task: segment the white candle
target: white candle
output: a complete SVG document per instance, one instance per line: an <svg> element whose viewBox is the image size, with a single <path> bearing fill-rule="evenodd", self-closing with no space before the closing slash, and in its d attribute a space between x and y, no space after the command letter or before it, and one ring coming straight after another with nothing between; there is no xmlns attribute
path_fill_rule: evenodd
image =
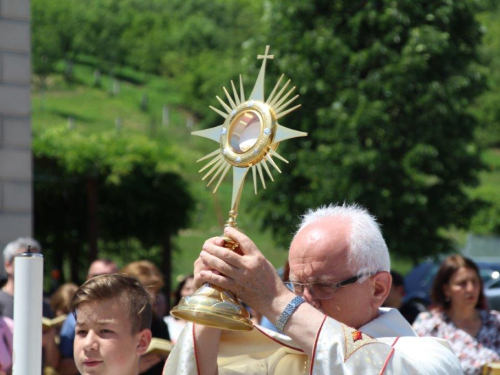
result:
<svg viewBox="0 0 500 375"><path fill-rule="evenodd" d="M14 274L15 278L14 301L14 326L13 349L13 373L17 375L32 375L41 373L42 353L42 312L43 290L43 255L36 253L24 253L15 257L14 265L15 269Z"/></svg>

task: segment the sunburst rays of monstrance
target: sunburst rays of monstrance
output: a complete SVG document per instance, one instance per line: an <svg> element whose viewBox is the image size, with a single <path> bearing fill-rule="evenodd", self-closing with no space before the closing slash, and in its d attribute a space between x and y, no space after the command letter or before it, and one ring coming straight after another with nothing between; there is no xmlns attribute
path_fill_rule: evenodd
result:
<svg viewBox="0 0 500 375"><path fill-rule="evenodd" d="M287 128L279 124L278 120L301 106L288 107L300 96L289 97L295 90L295 86L285 93L290 83L290 79L281 87L284 74L280 77L268 98L264 98L264 88L266 60L275 57L269 54L269 46L266 46L265 54L256 57L263 60L259 74L250 96L246 100L241 74L239 94L232 80L231 84L233 97L223 88L228 103L216 96L224 111L211 106L209 107L225 119L223 124L209 129L193 132L193 135L204 137L219 143L219 148L197 161L199 162L209 160L199 172L205 172L202 181L210 178L207 187L217 180L213 193L214 194L232 166L233 172L233 187L231 208L226 226L236 227L236 219L245 177L250 169L252 170L254 190L257 195L257 174L265 190L265 175L274 181L270 166L280 173L280 169L273 158L289 163L276 150L280 142L293 138L306 136L308 134ZM175 317L213 327L230 330L243 331L251 330L253 326L248 311L233 293L207 283L197 290L194 295L183 298L170 313ZM223 237L227 248L234 250L239 246L231 238Z"/></svg>

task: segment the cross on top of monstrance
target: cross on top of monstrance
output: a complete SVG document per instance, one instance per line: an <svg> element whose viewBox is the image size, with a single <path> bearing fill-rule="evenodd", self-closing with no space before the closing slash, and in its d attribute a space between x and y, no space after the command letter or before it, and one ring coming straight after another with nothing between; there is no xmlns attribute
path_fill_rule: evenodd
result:
<svg viewBox="0 0 500 375"><path fill-rule="evenodd" d="M257 195L257 173L265 190L265 173L274 181L269 164L281 174L281 171L273 158L289 163L276 150L280 142L291 138L307 136L307 133L297 131L284 127L277 121L300 106L300 104L288 109L289 105L299 97L299 94L286 101L289 96L295 91L296 87L292 87L284 96L283 94L292 80L287 81L279 91L278 90L285 75L281 76L268 98L265 100L264 91L265 71L267 59L274 59L273 55L268 54L270 48L268 44L264 54L256 57L263 60L258 77L249 98L245 100L243 82L240 74L240 91L239 95L232 80L231 83L234 99L230 95L224 86L223 88L228 104L216 96L224 111L211 106L209 107L225 119L223 124L210 129L194 132L192 134L210 139L221 144L218 149L198 160L198 162L213 158L199 172L203 172L209 168L201 180L211 177L207 185L210 186L218 177L218 182L213 190L214 194L231 167L233 171L233 186L231 210L228 225L234 226L236 218L244 180L248 171L252 169L254 190Z"/></svg>
<svg viewBox="0 0 500 375"><path fill-rule="evenodd" d="M266 48L264 55L259 55L258 54L257 59L262 59L266 60L267 58L272 59L274 59L274 55L268 55L268 54L270 47L271 46L267 45ZM265 61L264 62L265 64Z"/></svg>
<svg viewBox="0 0 500 375"><path fill-rule="evenodd" d="M281 173L273 157L288 162L276 150L280 142L292 138L305 136L308 134L287 128L279 124L277 121L301 105L287 109L292 102L297 99L298 95L286 101L295 89L294 87L284 94L290 80L279 90L283 74L266 100L264 96L264 82L266 61L274 57L268 54L270 46L266 46L265 54L257 57L263 60L257 80L248 100L245 100L244 88L240 74L240 90L239 95L232 80L231 82L233 97L223 88L228 104L216 96L224 110L210 107L225 119L224 124L208 129L192 133L207 138L219 143L219 148L199 160L200 161L211 159L199 172L207 170L202 180L209 178L208 187L218 178L214 191L215 192L231 167L233 171L233 185L231 210L226 226L236 227L236 218L244 180L247 173L252 170L255 194L257 191L257 173L265 189L264 171L274 181L269 165ZM170 312L175 317L209 326L225 329L247 331L253 327L248 311L231 292L209 284L205 284L197 290L194 295L182 298L179 304ZM234 240L223 236L226 248L235 249L238 245Z"/></svg>

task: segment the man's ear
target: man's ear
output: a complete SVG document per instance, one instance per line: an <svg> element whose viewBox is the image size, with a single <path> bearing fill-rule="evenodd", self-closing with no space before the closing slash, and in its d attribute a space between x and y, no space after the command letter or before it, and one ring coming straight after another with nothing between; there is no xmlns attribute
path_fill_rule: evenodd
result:
<svg viewBox="0 0 500 375"><path fill-rule="evenodd" d="M372 277L372 296L374 304L377 308L381 306L386 299L389 293L391 288L392 278L389 272L382 271L378 273Z"/></svg>
<svg viewBox="0 0 500 375"><path fill-rule="evenodd" d="M136 353L140 355L144 354L148 348L150 344L152 338L152 334L150 329L144 329L138 333L139 336L139 340L136 349Z"/></svg>

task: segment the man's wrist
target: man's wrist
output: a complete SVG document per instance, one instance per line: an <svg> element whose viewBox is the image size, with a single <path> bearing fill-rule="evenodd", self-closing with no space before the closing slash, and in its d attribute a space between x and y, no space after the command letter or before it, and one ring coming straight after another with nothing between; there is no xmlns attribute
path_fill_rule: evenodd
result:
<svg viewBox="0 0 500 375"><path fill-rule="evenodd" d="M279 332L283 333L286 325L288 321L292 315L305 300L300 296L295 296L287 305L282 312L278 318L276 322L276 327Z"/></svg>
<svg viewBox="0 0 500 375"><path fill-rule="evenodd" d="M281 314L289 303L296 295L287 289L286 291L278 296L275 297L272 302L266 305L266 309L261 312L269 321L275 323L278 319Z"/></svg>

